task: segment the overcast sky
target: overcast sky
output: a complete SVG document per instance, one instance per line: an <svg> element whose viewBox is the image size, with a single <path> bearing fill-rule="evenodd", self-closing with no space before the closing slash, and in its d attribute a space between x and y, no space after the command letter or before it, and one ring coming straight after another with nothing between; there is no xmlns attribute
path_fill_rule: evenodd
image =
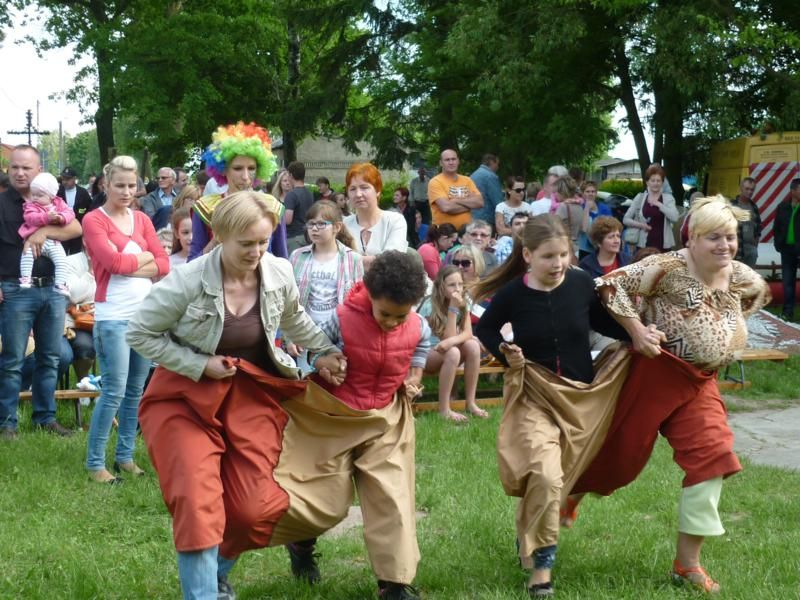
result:
<svg viewBox="0 0 800 600"><path fill-rule="evenodd" d="M36 36L41 32L30 27L19 27L20 19L16 19L14 28L6 31L7 37L0 50L1 77L0 82L0 141L10 144L27 143L27 136L7 134L7 130L24 130L26 110L31 109L34 113L34 126L42 130L58 131L60 121L65 132L73 135L92 126L79 124L82 118L78 107L61 99L51 99L52 95L68 90L73 84L74 75L79 66L69 66L68 61L72 54L71 48L52 50L39 59L30 43L17 44L27 33ZM636 152L632 137L627 131L619 130L620 143L609 152L612 157L625 158L635 158ZM625 112L619 109L614 116L614 124L618 126L619 120ZM648 144L652 147L652 140L648 138ZM39 105L37 123L37 100Z"/></svg>

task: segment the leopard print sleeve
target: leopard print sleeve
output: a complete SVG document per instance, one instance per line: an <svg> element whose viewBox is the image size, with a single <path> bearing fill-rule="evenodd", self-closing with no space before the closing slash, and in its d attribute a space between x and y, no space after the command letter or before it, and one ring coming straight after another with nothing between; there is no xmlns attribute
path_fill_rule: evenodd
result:
<svg viewBox="0 0 800 600"><path fill-rule="evenodd" d="M746 318L759 310L770 302L771 298L768 285L762 276L746 265L737 261L733 261L733 273L731 281L730 291L738 295L740 298L742 314Z"/></svg>
<svg viewBox="0 0 800 600"><path fill-rule="evenodd" d="M676 259L669 254L661 254L648 257L639 262L628 265L601 277L595 278L595 289L600 292L605 289L609 291L605 294L601 293L606 308L616 316L631 318L640 318L638 307L641 298L645 298L657 294L660 286L669 269L669 265Z"/></svg>

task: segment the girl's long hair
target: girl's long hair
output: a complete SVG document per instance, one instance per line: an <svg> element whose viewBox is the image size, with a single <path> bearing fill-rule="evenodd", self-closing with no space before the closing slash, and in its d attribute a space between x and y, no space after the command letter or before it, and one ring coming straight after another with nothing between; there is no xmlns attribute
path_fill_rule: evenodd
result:
<svg viewBox="0 0 800 600"><path fill-rule="evenodd" d="M441 338L444 332L447 322L447 314L449 306L449 300L447 297L445 287L445 281L451 274L459 274L463 280L460 269L452 265L446 265L440 269L434 281L433 290L431 297L431 314L428 321L433 332L436 336ZM459 323L464 324L464 319L468 318L467 312L466 305L460 308Z"/></svg>
<svg viewBox="0 0 800 600"><path fill-rule="evenodd" d="M504 263L492 271L490 275L473 286L471 290L474 301L477 303L489 298L501 287L507 283L523 275L527 270L527 265L523 257L523 247L527 248L529 252L533 252L541 245L549 240L559 238L570 240L561 220L554 215L544 214L528 219L520 237L515 238L512 253Z"/></svg>
<svg viewBox="0 0 800 600"><path fill-rule="evenodd" d="M356 249L356 244L354 239L347 228L343 223L343 217L342 212L338 206L334 202L327 200L321 200L312 204L306 214L306 222L316 218L325 220L335 224L343 224L336 236L337 240L346 246L354 250Z"/></svg>
<svg viewBox="0 0 800 600"><path fill-rule="evenodd" d="M439 225L431 224L428 229L426 237L426 242L432 243L435 248L440 237L445 236L450 236L458 232L453 225L449 223L444 223Z"/></svg>

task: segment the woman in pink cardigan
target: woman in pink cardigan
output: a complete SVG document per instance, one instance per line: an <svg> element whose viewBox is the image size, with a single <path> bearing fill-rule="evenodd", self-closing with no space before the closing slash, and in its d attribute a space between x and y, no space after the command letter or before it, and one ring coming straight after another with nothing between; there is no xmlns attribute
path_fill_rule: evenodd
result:
<svg viewBox="0 0 800 600"><path fill-rule="evenodd" d="M131 208L137 188L137 164L130 156L117 156L104 169L107 186L107 200L101 207L87 214L83 219L84 243L92 261L96 278L94 341L101 375L102 391L93 413L89 432L86 467L93 481L113 484L122 481L106 469L105 452L113 418L119 414L118 438L114 470L142 476L143 472L133 461L138 406L151 363L129 347L124 339L128 322L150 290L153 278L162 276L169 271L169 260L147 215Z"/></svg>

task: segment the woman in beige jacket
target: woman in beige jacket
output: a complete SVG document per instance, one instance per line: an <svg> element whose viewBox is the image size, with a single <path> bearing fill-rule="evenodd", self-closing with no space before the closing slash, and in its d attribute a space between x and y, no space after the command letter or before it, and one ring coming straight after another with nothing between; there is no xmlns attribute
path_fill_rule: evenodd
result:
<svg viewBox="0 0 800 600"><path fill-rule="evenodd" d="M290 262L265 253L273 231L280 221L281 204L271 196L245 190L232 195L213 212L212 227L218 246L206 255L174 271L155 286L129 324L127 341L135 351L160 364L141 402L139 418L147 447L158 476L164 499L172 515L181 584L185 598L215 598L233 594L226 578L236 556L223 557L225 540L232 535L246 535L255 548L274 522L274 499L279 492L272 478L274 448L280 448L287 416L279 403L305 385L297 383L299 372L291 358L274 344L279 327L305 348L322 353L315 366L333 373L330 380L341 384L346 366L342 355L302 309ZM237 524L256 521L252 532L230 531Z"/></svg>

